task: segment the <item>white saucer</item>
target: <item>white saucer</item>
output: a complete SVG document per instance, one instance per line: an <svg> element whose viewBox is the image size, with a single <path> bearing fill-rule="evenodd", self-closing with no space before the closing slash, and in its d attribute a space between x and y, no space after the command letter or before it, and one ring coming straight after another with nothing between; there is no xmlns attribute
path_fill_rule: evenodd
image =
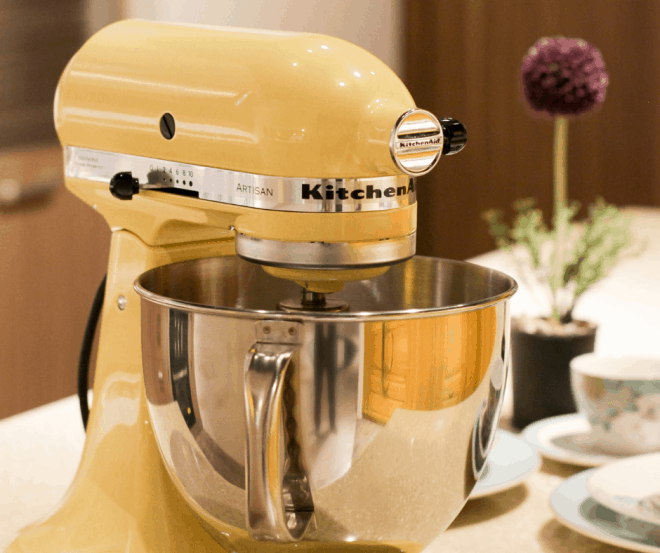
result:
<svg viewBox="0 0 660 553"><path fill-rule="evenodd" d="M510 489L522 483L525 479L539 468L541 460L535 450L519 437L505 430L498 429L494 444L489 454L484 472L470 495L470 499L483 497Z"/></svg>
<svg viewBox="0 0 660 553"><path fill-rule="evenodd" d="M660 526L660 452L640 455L614 463L596 470L588 480L586 486L590 495L601 504L619 513L633 518Z"/></svg>
<svg viewBox="0 0 660 553"><path fill-rule="evenodd" d="M534 423L525 428L522 434L523 439L545 457L554 460L570 464L587 467L601 466L616 461L630 457L630 455L609 453L602 450L591 440L591 427L583 414L571 414L548 418Z"/></svg>
<svg viewBox="0 0 660 553"><path fill-rule="evenodd" d="M592 469L577 474L567 479L557 488L553 491L550 497L550 505L556 516L564 525L579 533L605 543L624 548L645 553L660 553L660 526L632 519L617 513L598 503L590 497L586 487L587 480L596 470Z"/></svg>

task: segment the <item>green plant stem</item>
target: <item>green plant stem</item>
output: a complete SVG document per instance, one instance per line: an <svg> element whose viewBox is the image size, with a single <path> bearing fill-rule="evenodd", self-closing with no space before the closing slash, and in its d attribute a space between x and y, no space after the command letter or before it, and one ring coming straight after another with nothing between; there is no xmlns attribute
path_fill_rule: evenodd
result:
<svg viewBox="0 0 660 553"><path fill-rule="evenodd" d="M567 155L568 121L566 116L556 116L554 119L554 141L553 145L554 169L554 212L556 216L560 208L566 203L567 197L567 185L566 181L567 165Z"/></svg>
<svg viewBox="0 0 660 553"><path fill-rule="evenodd" d="M558 292L564 285L563 280L566 236L567 232L564 217L560 216L567 199L567 155L568 121L565 116L556 116L554 120L553 164L554 218L556 238L556 247L554 265L552 273L551 284L553 300L552 317L559 321L563 318L558 305L557 296Z"/></svg>

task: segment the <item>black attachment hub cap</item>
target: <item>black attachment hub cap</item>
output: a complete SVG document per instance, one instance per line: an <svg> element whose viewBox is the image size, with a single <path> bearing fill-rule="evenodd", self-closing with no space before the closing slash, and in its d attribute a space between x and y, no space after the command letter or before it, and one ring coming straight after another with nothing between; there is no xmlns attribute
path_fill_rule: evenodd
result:
<svg viewBox="0 0 660 553"><path fill-rule="evenodd" d="M444 141L442 155L452 155L457 153L465 147L467 140L467 129L462 123L452 118L445 118L440 121L443 129Z"/></svg>

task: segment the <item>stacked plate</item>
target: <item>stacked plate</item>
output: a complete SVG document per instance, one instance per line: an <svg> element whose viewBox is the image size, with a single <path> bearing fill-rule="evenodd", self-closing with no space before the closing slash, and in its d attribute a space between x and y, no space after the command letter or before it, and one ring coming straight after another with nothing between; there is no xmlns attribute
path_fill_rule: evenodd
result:
<svg viewBox="0 0 660 553"><path fill-rule="evenodd" d="M574 465L588 467L597 467L629 457L626 453L616 454L604 449L598 439L594 438L592 428L585 415L581 414L562 415L541 420L526 427L521 437L544 457L557 461Z"/></svg>
<svg viewBox="0 0 660 553"><path fill-rule="evenodd" d="M594 437L591 425L583 413L553 417L539 421L524 429L522 438L544 457L560 462L585 467L597 467L577 474L565 480L551 495L549 504L561 522L575 531L603 542L636 551L660 553L660 453L637 455L613 452L602 447L602 443Z"/></svg>
<svg viewBox="0 0 660 553"><path fill-rule="evenodd" d="M606 543L641 552L660 553L660 452L631 457L601 467L581 472L566 480L551 494L550 504L557 517L563 524L580 533Z"/></svg>
<svg viewBox="0 0 660 553"><path fill-rule="evenodd" d="M580 473L564 481L551 495L550 503L558 519L576 531L601 541L633 550L660 553L660 452L641 454L660 450L660 359L631 356L604 356L584 354L570 361L572 391L577 407L583 414L567 415L541 420L527 427L522 437L544 456L553 460L586 467L601 467Z"/></svg>

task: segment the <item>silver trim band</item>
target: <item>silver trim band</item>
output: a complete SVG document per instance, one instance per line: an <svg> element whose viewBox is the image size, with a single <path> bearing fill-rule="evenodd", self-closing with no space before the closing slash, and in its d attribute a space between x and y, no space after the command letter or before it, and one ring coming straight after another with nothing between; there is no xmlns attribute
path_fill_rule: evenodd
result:
<svg viewBox="0 0 660 553"><path fill-rule="evenodd" d="M183 163L76 147L65 146L65 177L108 183L116 173L130 171L140 183L197 192L200 199L241 206L270 210L301 212L347 212L388 210L413 205L416 201L415 182L406 175L400 175L371 178L329 179L276 177L232 171Z"/></svg>
<svg viewBox="0 0 660 553"><path fill-rule="evenodd" d="M255 238L236 232L236 252L239 257L262 264L287 268L334 269L366 268L387 265L408 259L414 255L416 250L416 233L400 238L367 243L340 242L336 243L312 242L288 242Z"/></svg>

